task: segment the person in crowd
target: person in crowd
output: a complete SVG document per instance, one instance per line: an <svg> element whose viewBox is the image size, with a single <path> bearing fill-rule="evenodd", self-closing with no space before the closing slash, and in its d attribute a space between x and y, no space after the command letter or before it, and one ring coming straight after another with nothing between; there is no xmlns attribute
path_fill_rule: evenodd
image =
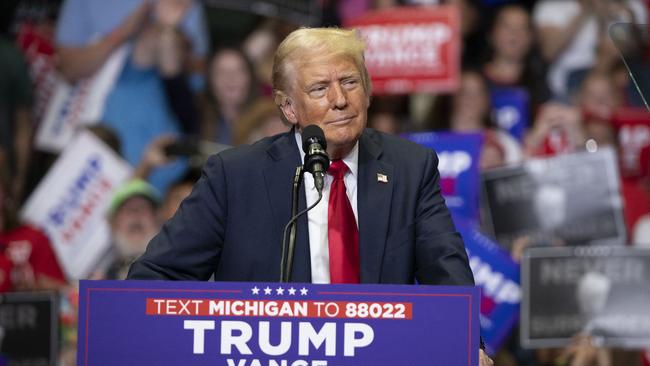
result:
<svg viewBox="0 0 650 366"><path fill-rule="evenodd" d="M172 218L180 206L181 202L190 195L193 187L199 179L201 174L200 170L192 169L191 168L185 176L171 185L162 201L158 210L158 216L162 223Z"/></svg>
<svg viewBox="0 0 650 366"><path fill-rule="evenodd" d="M519 143L507 133L495 127L491 118L491 106L488 89L485 81L481 74L475 71L464 71L461 75L460 89L454 94L449 96L439 96L436 100L429 118L429 127L435 130L447 130L460 133L484 133L485 135L480 165L481 169L488 169L519 162L522 158L522 152Z"/></svg>
<svg viewBox="0 0 650 366"><path fill-rule="evenodd" d="M557 102L548 102L540 107L532 126L528 131L524 140L524 149L526 156L550 156L578 151L584 148L586 139L585 138L582 117L579 109L573 106Z"/></svg>
<svg viewBox="0 0 650 366"><path fill-rule="evenodd" d="M599 146L609 146L616 147L617 143L616 132L613 123L613 119L617 111L621 106L623 97L622 89L616 88L615 84L610 75L602 73L594 72L588 75L584 80L577 96L577 104L581 111L584 124L585 138L593 140Z"/></svg>
<svg viewBox="0 0 650 366"><path fill-rule="evenodd" d="M445 3L448 3L457 6L460 13L460 21L462 41L461 64L463 68L477 68L480 64L481 58L485 51L486 39L485 41L486 27L485 23L481 15L483 8L480 0L450 0Z"/></svg>
<svg viewBox="0 0 650 366"><path fill-rule="evenodd" d="M594 74L603 75L608 75L613 87L622 95L615 101L621 106L641 106L641 99L635 86L630 77L626 64L633 69L631 71L637 74L640 59L638 58L640 40L636 27L631 25L622 28L626 35L618 37L628 40L624 43L619 41L617 45L609 34L605 33L600 36L596 48L596 56L595 61L592 67L574 70L568 76L568 82L571 88L569 92L572 96L580 93L586 80L589 76ZM627 63L624 63L622 57L625 57ZM646 67L650 67L646 62ZM637 79L639 82L643 79ZM624 5L621 1L620 5Z"/></svg>
<svg viewBox="0 0 650 366"><path fill-rule="evenodd" d="M201 129L203 138L229 145L233 144L233 132L235 128L235 123L257 97L259 93L259 86L256 81L252 65L243 52L234 48L224 48L217 51L210 60L207 93L204 103L204 115Z"/></svg>
<svg viewBox="0 0 650 366"><path fill-rule="evenodd" d="M535 47L535 38L528 10L521 5L515 3L506 5L498 9L495 15L495 19L489 34L489 48L487 60L482 67L482 73L486 80L490 90L504 88L519 88L529 94L530 106L529 110L533 113L538 105L546 101L549 97L549 92L545 84L543 66L538 60Z"/></svg>
<svg viewBox="0 0 650 366"><path fill-rule="evenodd" d="M59 19L56 36L60 71L67 80L73 82L95 75L115 51L124 45L130 45L130 50L113 88L106 99L102 120L116 131L121 139L124 158L134 166L140 161L145 146L155 137L165 133L178 133L180 128L167 102L162 77L170 77L179 72L186 70L195 75L202 74L203 58L208 50L208 41L203 20L202 8L198 1L188 0L175 0L139 1L123 0L107 2L99 0L65 0ZM182 174L184 167L180 163L152 173L151 180L163 192L166 185Z"/></svg>
<svg viewBox="0 0 650 366"><path fill-rule="evenodd" d="M271 99L263 97L255 101L248 110L243 113L240 119L236 122L234 132L234 145L250 144L262 138L271 136L285 132L289 129L288 125L283 121L277 107Z"/></svg>
<svg viewBox="0 0 650 366"><path fill-rule="evenodd" d="M8 31L10 19L6 19L14 12L8 12L0 15L0 146L7 156L5 161L13 178L6 194L17 200L21 199L26 181L28 165L31 149L32 127L31 109L32 105L32 98L31 81L24 58L8 35Z"/></svg>
<svg viewBox="0 0 650 366"><path fill-rule="evenodd" d="M160 202L160 197L154 187L142 180L135 179L128 182L116 191L109 207L107 214L110 225L112 245L112 253L110 262L105 273L106 279L124 279L131 262L144 252L148 242L160 228L157 212Z"/></svg>
<svg viewBox="0 0 650 366"><path fill-rule="evenodd" d="M9 194L9 175L4 153L0 148L0 291L14 291L53 290L63 288L66 284L66 278L59 263L51 243L46 235L37 228L19 221L17 217L17 210L14 205L14 201Z"/></svg>
<svg viewBox="0 0 650 366"><path fill-rule="evenodd" d="M606 146L616 146L616 137L612 119L621 103L622 97L620 90L616 88L613 81L609 75L594 72L589 74L582 84L574 99L575 106L554 102L550 102L543 105L538 112L537 117L525 140L525 150L529 156L546 156L584 150L586 141L593 140L597 145Z"/></svg>
<svg viewBox="0 0 650 366"><path fill-rule="evenodd" d="M573 88L569 83L569 75L573 71L592 67L596 60L596 53L599 40L607 36L610 25L616 22L622 22L643 24L647 23L647 12L641 0L542 0L537 2L533 15L534 22L539 38L541 52L543 57L550 66L547 81L554 97L566 101L570 98L569 91Z"/></svg>
<svg viewBox="0 0 650 366"><path fill-rule="evenodd" d="M276 49L282 39L292 31L296 29L296 26L280 19L267 19L257 26L244 40L242 46L243 51L253 65L255 76L264 96L270 96L272 93L272 78L273 56Z"/></svg>
<svg viewBox="0 0 650 366"><path fill-rule="evenodd" d="M368 112L368 126L382 132L389 134L397 134L401 132L409 130L409 128L404 121L404 116L407 115L407 111L408 97L404 96L378 96L373 98L373 101Z"/></svg>
<svg viewBox="0 0 650 366"><path fill-rule="evenodd" d="M165 134L157 137L150 142L146 148L140 161L140 162L134 171L133 176L136 179L148 180L152 172L153 171L162 166L169 164L177 158L174 156L169 156L164 150L178 140L178 137L170 134Z"/></svg>

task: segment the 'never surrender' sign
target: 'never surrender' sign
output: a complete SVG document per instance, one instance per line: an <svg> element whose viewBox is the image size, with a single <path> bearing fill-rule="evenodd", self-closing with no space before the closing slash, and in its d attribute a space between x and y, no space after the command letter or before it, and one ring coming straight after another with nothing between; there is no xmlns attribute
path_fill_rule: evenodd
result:
<svg viewBox="0 0 650 366"><path fill-rule="evenodd" d="M134 281L80 281L78 365L155 364L230 365L243 366L409 365L432 364L478 366L479 332L478 312L479 306L479 288L382 285L323 285L301 284Z"/></svg>

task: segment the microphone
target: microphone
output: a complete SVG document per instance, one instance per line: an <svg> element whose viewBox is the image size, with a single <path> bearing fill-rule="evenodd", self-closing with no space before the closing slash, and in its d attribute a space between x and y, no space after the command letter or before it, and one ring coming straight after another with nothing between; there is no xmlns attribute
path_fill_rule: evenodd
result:
<svg viewBox="0 0 650 366"><path fill-rule="evenodd" d="M313 208L322 200L322 191L324 184L324 175L330 164L329 157L326 151L326 141L323 130L316 125L308 125L302 132L303 151L305 152L304 162L304 166L298 166L294 176L292 194L292 217L284 228L282 239L282 252L280 274L280 282L286 283L290 280L293 262L293 257L296 239L296 220ZM298 201L300 185L302 181L302 176L304 169L313 175L315 184L318 194L318 198L315 203L298 213Z"/></svg>
<svg viewBox="0 0 650 366"><path fill-rule="evenodd" d="M327 145L323 130L316 125L312 124L304 128L302 132L303 151L305 152L304 163L304 169L313 175L315 186L319 194L321 194L324 184L324 175L330 164L329 156L326 151Z"/></svg>

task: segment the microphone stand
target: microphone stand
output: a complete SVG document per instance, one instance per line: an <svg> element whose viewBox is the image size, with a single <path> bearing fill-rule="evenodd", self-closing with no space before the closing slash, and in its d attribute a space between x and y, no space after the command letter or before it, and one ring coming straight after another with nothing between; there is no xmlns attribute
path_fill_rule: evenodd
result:
<svg viewBox="0 0 650 366"><path fill-rule="evenodd" d="M322 192L319 190L319 196L315 203L303 210L297 213L299 200L299 191L303 176L303 166L297 166L293 181L292 200L292 217L285 227L283 232L282 241L282 253L280 275L280 283L289 283L292 270L296 239L297 224L296 220L301 216L316 206L322 200ZM287 244L287 234L289 232L289 241Z"/></svg>
<svg viewBox="0 0 650 366"><path fill-rule="evenodd" d="M290 277L296 238L297 225L294 219L291 219L285 228L283 233L281 267L281 275L280 282L288 282ZM296 167L292 188L292 204L291 217L294 218L297 214L299 202L299 190L302 179L303 168L302 165ZM286 233L287 231L287 227L290 227L289 238L289 242L287 243Z"/></svg>

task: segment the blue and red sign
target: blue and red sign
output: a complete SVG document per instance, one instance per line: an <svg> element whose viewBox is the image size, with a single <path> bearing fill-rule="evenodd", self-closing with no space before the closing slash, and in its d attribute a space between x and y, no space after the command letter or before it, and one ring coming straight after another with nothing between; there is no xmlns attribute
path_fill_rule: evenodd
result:
<svg viewBox="0 0 650 366"><path fill-rule="evenodd" d="M473 228L458 226L465 244L476 285L481 288L481 299L480 312L481 332L486 348L486 352L491 355L495 354L519 318L519 308L521 296L521 291L519 277L519 264L513 261L507 252L494 242Z"/></svg>
<svg viewBox="0 0 650 366"><path fill-rule="evenodd" d="M327 285L231 282L101 281L80 281L78 365L111 365L132 364L155 365L170 364L259 366L356 365L417 365L430 364L478 366L479 322L478 318L479 290L475 287L439 287L419 285Z"/></svg>
<svg viewBox="0 0 650 366"><path fill-rule="evenodd" d="M483 138L481 133L446 133L426 132L406 134L403 137L432 149L437 153L439 160L438 169L440 173L440 181L441 189L447 205L455 221L466 221L472 223L478 223L479 215L478 203L479 199L479 159Z"/></svg>

